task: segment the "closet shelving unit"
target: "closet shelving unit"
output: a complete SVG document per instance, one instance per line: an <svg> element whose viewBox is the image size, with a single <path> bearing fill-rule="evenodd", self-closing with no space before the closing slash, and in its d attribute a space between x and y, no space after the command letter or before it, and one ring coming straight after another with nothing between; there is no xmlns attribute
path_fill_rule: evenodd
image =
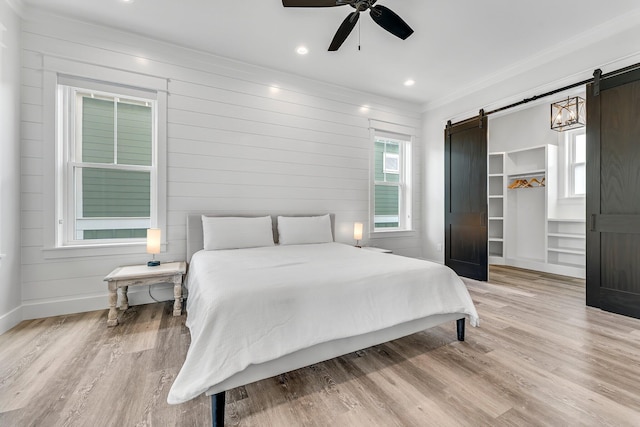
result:
<svg viewBox="0 0 640 427"><path fill-rule="evenodd" d="M583 277L584 271L586 267L586 223L584 219L574 218L548 218L548 263L559 268L565 274L573 276Z"/></svg>
<svg viewBox="0 0 640 427"><path fill-rule="evenodd" d="M505 178L504 153L491 153L489 156L488 193L488 208L489 212L488 223L488 238L489 264L504 264L504 252L505 248L504 239L504 228L505 222L504 218L505 182Z"/></svg>
<svg viewBox="0 0 640 427"><path fill-rule="evenodd" d="M547 204L547 185L543 186L508 188L505 215L508 220L508 226L505 231L506 242L508 250L505 256L505 264L526 268L540 270L546 265L546 244L547 224L546 220ZM507 188L516 180L531 180L535 178L540 181L548 182L547 172L553 162L554 147L544 145L509 152L505 153L505 157Z"/></svg>
<svg viewBox="0 0 640 427"><path fill-rule="evenodd" d="M566 217L558 204L558 147L554 145L542 145L525 149L489 154L489 264L501 264L575 277L585 277L585 219ZM534 177L539 183L544 179L545 185L536 185L529 187L508 188L518 180L532 181Z"/></svg>

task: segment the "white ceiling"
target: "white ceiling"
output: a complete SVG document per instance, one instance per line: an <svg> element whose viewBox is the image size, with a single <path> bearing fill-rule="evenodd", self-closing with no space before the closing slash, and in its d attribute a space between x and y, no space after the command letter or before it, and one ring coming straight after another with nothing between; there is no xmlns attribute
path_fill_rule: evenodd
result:
<svg viewBox="0 0 640 427"><path fill-rule="evenodd" d="M337 52L328 52L327 48L340 23L353 9L348 6L325 8L284 8L280 0L134 0L128 4L120 0L24 0L27 5L52 11L59 14L132 32L222 56L359 90L423 104L431 103L474 88L504 72L527 63L528 58L544 56L545 52L591 37L599 31L616 32L616 23L630 16L640 17L640 2L636 0L551 0L518 1L496 0L378 0L380 4L392 9L414 29L415 33L403 42L376 25L366 13L360 16L361 51L358 51L358 26ZM306 45L310 52L303 57L295 53L298 45ZM402 84L409 77L417 82L412 88Z"/></svg>

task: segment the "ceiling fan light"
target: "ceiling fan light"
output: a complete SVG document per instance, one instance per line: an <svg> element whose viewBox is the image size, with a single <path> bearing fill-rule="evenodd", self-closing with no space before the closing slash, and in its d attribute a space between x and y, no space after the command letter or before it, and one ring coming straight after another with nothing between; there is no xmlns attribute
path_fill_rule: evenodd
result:
<svg viewBox="0 0 640 427"><path fill-rule="evenodd" d="M296 52L300 55L304 55L308 54L309 51L307 47L303 46L300 46L296 48Z"/></svg>

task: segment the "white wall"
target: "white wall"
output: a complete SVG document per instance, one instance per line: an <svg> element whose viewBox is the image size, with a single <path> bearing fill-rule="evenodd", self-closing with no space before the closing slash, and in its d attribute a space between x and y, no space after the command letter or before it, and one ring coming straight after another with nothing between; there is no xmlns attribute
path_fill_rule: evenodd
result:
<svg viewBox="0 0 640 427"><path fill-rule="evenodd" d="M490 78L472 85L465 86L465 82L460 83L461 90L450 99L426 104L423 119L423 136L425 148L425 164L423 204L424 226L423 257L440 262L444 262L444 252L437 248L444 243L444 130L447 120L458 121L477 115L481 107L487 111L558 88L590 78L594 69L601 68L605 73L640 62L640 14L635 13L617 19L592 29L574 38L561 41L547 51L513 66Z"/></svg>
<svg viewBox="0 0 640 427"><path fill-rule="evenodd" d="M336 213L337 240L352 244L353 222L368 220L369 161L372 148L369 133L369 118L415 128L416 136L414 170L414 220L418 230L407 237L378 239L370 244L391 248L397 253L413 256L421 256L421 187L421 115L419 106L373 96L161 43L129 34L59 18L32 9L23 23L22 78L23 135L22 252L22 300L25 319L106 307L107 300L103 277L118 265L146 262L147 257L142 246L139 255L115 255L99 257L50 258L51 253L43 251L43 234L51 219L44 213L51 198L44 192L53 178L41 172L53 159L43 157L43 146L53 143L53 136L43 130L43 117L54 113L43 108L43 55L66 58L169 79L168 118L167 252L157 257L162 261L183 259L185 250L185 218L187 213L196 211L322 213ZM130 300L134 303L149 301L145 289L133 293ZM172 299L170 289L156 289L156 297Z"/></svg>
<svg viewBox="0 0 640 427"><path fill-rule="evenodd" d="M489 152L506 152L550 144L553 145L558 145L558 137L559 133L550 128L550 102L546 101L537 105L515 111L510 111L509 114L489 116L489 136L488 140ZM551 97L550 100L555 101L565 98L561 95Z"/></svg>
<svg viewBox="0 0 640 427"><path fill-rule="evenodd" d="M20 102L20 19L14 10L4 1L0 1L0 73L0 333L4 332L22 320L21 306L20 269Z"/></svg>

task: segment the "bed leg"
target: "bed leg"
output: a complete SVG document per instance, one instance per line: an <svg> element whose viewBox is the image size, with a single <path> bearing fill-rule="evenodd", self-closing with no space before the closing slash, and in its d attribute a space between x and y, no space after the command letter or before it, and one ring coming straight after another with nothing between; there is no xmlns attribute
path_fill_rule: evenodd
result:
<svg viewBox="0 0 640 427"><path fill-rule="evenodd" d="M458 341L464 341L465 337L465 318L461 318L456 321L457 323L457 337Z"/></svg>
<svg viewBox="0 0 640 427"><path fill-rule="evenodd" d="M211 396L212 425L214 427L224 427L224 420L225 398L225 391L212 395Z"/></svg>

